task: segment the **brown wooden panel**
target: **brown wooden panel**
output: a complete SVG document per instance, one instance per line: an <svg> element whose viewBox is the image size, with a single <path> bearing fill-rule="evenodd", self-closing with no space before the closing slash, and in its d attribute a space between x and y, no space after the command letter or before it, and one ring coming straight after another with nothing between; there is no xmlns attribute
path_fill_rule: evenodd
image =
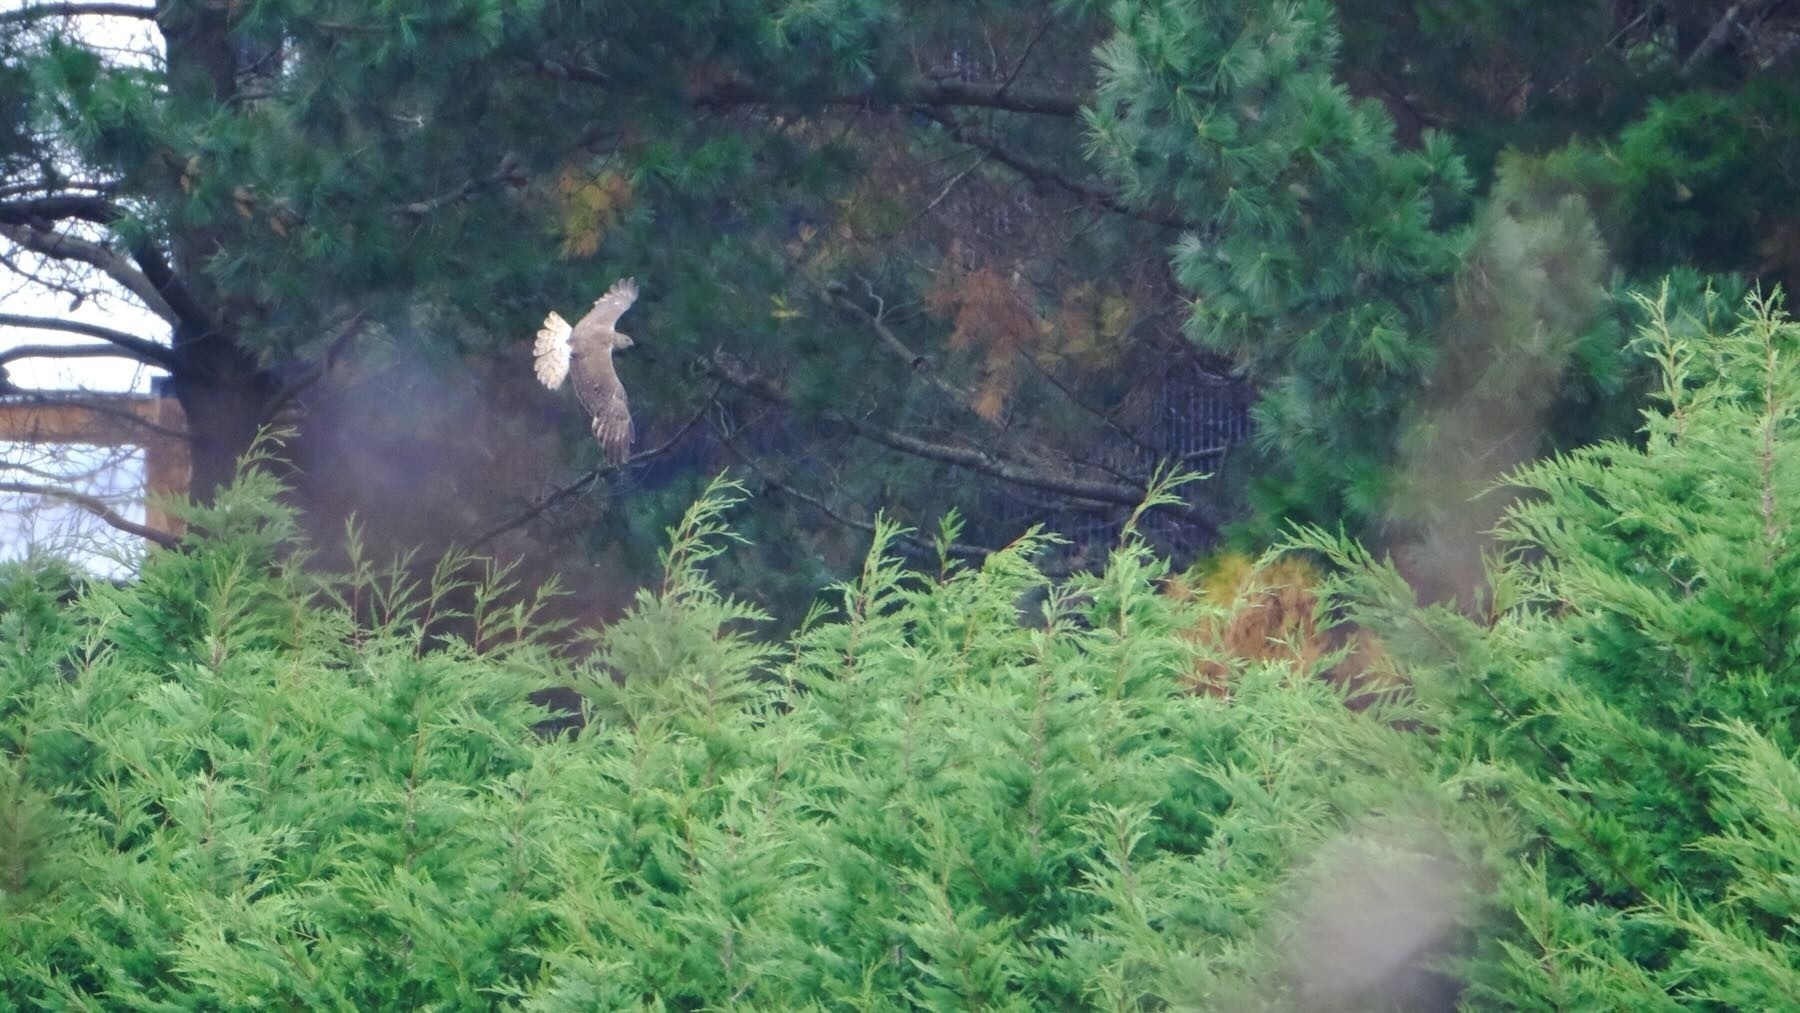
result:
<svg viewBox="0 0 1800 1013"><path fill-rule="evenodd" d="M82 444L110 447L143 447L146 460L146 492L150 497L187 495L190 473L185 418L178 402L173 398L130 395L90 396L52 400L0 400L0 440L25 443ZM152 502L145 507L148 526L179 534L180 524Z"/></svg>

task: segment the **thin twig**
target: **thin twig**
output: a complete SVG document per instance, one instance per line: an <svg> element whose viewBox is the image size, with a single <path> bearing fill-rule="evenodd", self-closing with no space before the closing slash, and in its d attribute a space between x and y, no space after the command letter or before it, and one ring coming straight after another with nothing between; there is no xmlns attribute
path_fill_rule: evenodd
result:
<svg viewBox="0 0 1800 1013"><path fill-rule="evenodd" d="M1761 15L1764 9L1771 5L1772 0L1738 0L1731 4L1681 65L1680 74L1684 78L1692 76L1704 62L1729 43L1734 34L1747 32L1746 23Z"/></svg>
<svg viewBox="0 0 1800 1013"><path fill-rule="evenodd" d="M885 324L885 304L873 291L872 286L865 280L865 286L878 305L877 312L871 312L849 298L847 288L840 282L829 283L825 289L826 298L835 306L858 317L871 328L885 346L916 374L967 411L976 414L969 394L947 381L934 370L929 357L916 353Z"/></svg>
<svg viewBox="0 0 1800 1013"><path fill-rule="evenodd" d="M1046 35L1054 20L1055 10L1046 10L1042 16L1039 25L1010 72L1000 84L995 94L1003 97L1022 71L1027 61L1038 44Z"/></svg>
<svg viewBox="0 0 1800 1013"><path fill-rule="evenodd" d="M1617 31L1606 42L1589 53L1580 63L1543 93L1548 96L1554 96L1597 59L1600 54L1614 47L1627 34L1641 24L1650 16L1651 10L1646 10ZM1518 99L1530 83L1528 79L1519 85L1509 97L1509 103ZM1531 107L1528 95L1524 104L1527 110Z"/></svg>
<svg viewBox="0 0 1800 1013"><path fill-rule="evenodd" d="M1113 430L1143 452L1154 454L1154 449L1107 414L1078 397L1072 390L1037 360L1036 356L1021 348L1017 352L1036 372L1060 392L1072 404L1085 413L1095 418L1108 428Z"/></svg>
<svg viewBox="0 0 1800 1013"><path fill-rule="evenodd" d="M910 78L875 88L808 97L810 103L868 108L919 107L972 107L1072 119L1079 116L1083 98L1070 93L1004 87L993 84L922 78ZM718 83L691 97L695 105L778 105L801 104L788 95L766 90L740 78ZM559 77L605 84L606 75L592 68L558 65Z"/></svg>
<svg viewBox="0 0 1800 1013"><path fill-rule="evenodd" d="M65 233L19 225L0 223L0 235L28 250L61 261L75 261L88 264L106 274L141 301L152 312L170 323L179 322L176 313L154 283L142 272L127 264L125 259L106 246Z"/></svg>
<svg viewBox="0 0 1800 1013"><path fill-rule="evenodd" d="M985 152L993 159L1034 182L1050 184L1116 213L1158 225L1187 230L1202 230L1205 224L1178 215L1149 208L1134 208L1110 187L1088 180L1073 177L1052 166L1010 148L994 137L976 129L939 110L926 108L921 112L943 126L953 140Z"/></svg>
<svg viewBox="0 0 1800 1013"><path fill-rule="evenodd" d="M128 394L107 394L82 391L27 389L14 387L2 403L8 408L78 408L93 414L117 419L153 435L176 441L185 441L189 434L185 431L158 425L137 412L118 406L122 404L144 404L157 399L152 395ZM126 445L96 433L73 441L105 446ZM130 445L137 445L137 440L130 440Z"/></svg>
<svg viewBox="0 0 1800 1013"><path fill-rule="evenodd" d="M939 193L920 210L914 217L915 222L934 209L946 199L959 182L986 161L988 153L974 148L976 156L969 165L957 172L944 184ZM898 232L903 233L907 230L903 229Z"/></svg>
<svg viewBox="0 0 1800 1013"><path fill-rule="evenodd" d="M126 243L134 268L108 246L45 227L44 219L74 219L108 227L128 217L126 210L103 196L65 193L0 205L0 234L25 248L53 258L87 263L103 271L145 303L150 310L173 324L181 325L199 341L220 331L210 309L178 278L174 269L160 249L147 239L139 238Z"/></svg>

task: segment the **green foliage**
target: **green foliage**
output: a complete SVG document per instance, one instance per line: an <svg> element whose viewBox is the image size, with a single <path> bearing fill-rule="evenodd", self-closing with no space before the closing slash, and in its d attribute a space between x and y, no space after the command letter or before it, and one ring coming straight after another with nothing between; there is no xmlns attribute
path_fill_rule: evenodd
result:
<svg viewBox="0 0 1800 1013"><path fill-rule="evenodd" d="M1468 243L1460 224L1472 184L1447 138L1431 136L1415 151L1395 144L1391 120L1377 104L1354 99L1334 77L1338 40L1330 3L1211 5L1175 2L1120 6L1118 34L1100 49L1100 85L1088 118L1093 156L1141 203L1170 202L1196 224L1173 250L1176 277L1196 296L1187 330L1198 342L1234 356L1265 388L1258 415L1261 439L1279 452L1258 480L1265 516L1302 518L1373 517L1389 497L1379 472L1389 458L1405 401L1433 360L1431 333L1446 282Z"/></svg>
<svg viewBox="0 0 1800 1013"><path fill-rule="evenodd" d="M215 505L188 518L197 532L179 552L153 553L135 585L73 589L55 570L8 569L0 600L7 641L0 659L0 905L0 1003L119 1008L502 1006L525 1008L1134 1008L1257 995L1280 1005L1299 974L1276 941L1293 928L1306 859L1376 809L1436 792L1414 767L1417 743L1372 716L1350 713L1324 683L1273 665L1250 672L1229 700L1182 693L1195 607L1157 591L1165 569L1132 537L1101 574L1052 582L1031 561L1047 541L1034 533L973 569L946 559L934 579L908 572L890 553L900 529L882 520L864 568L785 645L751 637L762 614L718 591L705 570L735 539L725 519L741 488L717 481L670 534L663 575L581 660L565 660L527 610L479 620L502 575L449 563L427 586L356 563L341 577L310 575L272 480L251 471ZM540 736L529 690L560 684L579 689L588 721L578 733Z"/></svg>
<svg viewBox="0 0 1800 1013"><path fill-rule="evenodd" d="M1393 543L1432 538L1433 514L1549 444L1614 433L1594 405L1628 397L1618 314L1609 297L1611 259L1582 188L1542 178L1523 158L1503 164L1470 222L1474 185L1450 136L1426 131L1412 148L1397 141L1389 112L1339 83L1339 33L1330 3L1210 5L1133 4L1101 51L1100 91L1088 118L1093 156L1142 204L1173 203L1194 225L1172 251L1177 278L1196 297L1186 327L1199 343L1233 356L1262 389L1257 414L1263 457L1252 470L1253 531L1287 520L1342 522ZM1454 474L1462 462L1475 462L1475 474Z"/></svg>
<svg viewBox="0 0 1800 1013"><path fill-rule="evenodd" d="M1795 675L1800 666L1800 569L1790 505L1800 499L1800 329L1762 298L1732 328L1716 296L1681 302L1673 286L1644 308L1641 342L1661 382L1640 443L1604 442L1518 469L1480 608L1419 607L1406 580L1357 544L1310 528L1297 542L1338 567L1323 591L1411 682L1358 714L1314 672L1241 663L1225 696L1184 694L1203 606L1157 590L1167 570L1129 530L1102 573L1050 580L1033 561L1051 539L1033 532L974 568L945 558L926 576L893 555L902 529L882 519L863 567L784 642L763 636L764 613L715 585L741 487L719 479L669 533L662 578L573 658L527 605L496 608L506 574L456 559L421 586L357 562L339 577L310 575L273 481L255 471L203 512L184 551L153 554L138 584L84 587L56 568L9 568L0 582L0 902L5 1002L124 1008L482 1006L533 1008L1443 1008L1457 990L1471 1008L1786 1008L1800 979L1791 939L1800 778ZM586 723L553 733L530 691L560 684L576 691ZM1184 476L1169 474L1149 495L1172 496Z"/></svg>
<svg viewBox="0 0 1800 1013"><path fill-rule="evenodd" d="M1687 4L1323 0L913 3L884 0L735 0L687 5L268 1L249 5L177 4L154 22L168 59L131 67L40 6L0 24L0 161L8 222L106 226L133 251L163 250L192 302L177 341L217 330L246 355L229 379L256 401L332 354L332 380L378 387L367 372L473 362L482 407L533 433L554 417L564 464L591 463L597 453L580 418L514 378L535 322L628 272L644 281L646 338L623 366L646 446L699 420L666 469L581 528L610 563L647 572L653 541L718 466L749 459L771 489L740 522L753 544L718 577L780 615L855 564L860 527L881 508L915 525L960 505L978 545L1012 537L1004 510L1038 505L997 473L1143 479L1160 452L1197 454L1197 422L1151 408L1179 388L1163 367L1176 317L1206 350L1205 369L1233 360L1257 389L1260 450L1228 455L1222 500L1255 508L1244 529L1265 537L1287 519L1348 525L1389 545L1430 538L1443 502L1414 502L1443 458L1498 462L1484 474L1446 477L1445 501L1540 452L1619 433L1641 391L1621 351L1632 313L1624 286L1681 267L1795 280L1800 241L1784 203L1794 188L1795 89L1779 63L1793 37L1791 12L1761 11L1691 68L1681 63L1728 11L1724 0ZM719 349L744 360L782 396L762 399L694 371ZM1480 415L1510 400L1533 410L1485 447ZM992 448L988 468L946 465L945 446ZM459 488L468 514L503 520L505 508ZM845 438L848 416L908 441ZM332 449L324 410L307 436ZM90 194L53 163L105 184ZM826 535L812 530L829 513L851 521ZM333 340L349 318L362 324L340 349ZM432 436L444 427L396 410Z"/></svg>
<svg viewBox="0 0 1800 1013"><path fill-rule="evenodd" d="M1785 318L1776 298L1754 298L1735 327L1711 298L1692 317L1678 313L1667 291L1647 308L1641 344L1660 373L1659 405L1645 414L1642 444L1607 441L1522 468L1507 481L1528 494L1509 507L1499 529L1507 554L1490 562L1488 607L1475 619L1441 608L1419 610L1396 573L1316 530L1300 540L1343 566L1342 600L1352 618L1381 637L1429 701L1446 756L1464 758L1470 785L1507 800L1529 835L1529 848L1501 869L1493 902L1506 927L1478 950L1467 966L1474 1002L1485 1008L1786 1008L1795 1002L1796 956L1788 926L1800 831L1791 818L1800 743L1793 720L1800 701L1800 556L1793 533L1794 504L1800 501L1800 328Z"/></svg>
<svg viewBox="0 0 1800 1013"><path fill-rule="evenodd" d="M1614 4L1588 0L1550 6L1522 0L1471 0L1451 10L1434 3L1341 0L1336 4L1345 35L1343 75L1358 93L1381 97L1401 121L1403 136L1430 126L1454 135L1479 179L1489 179L1489 167L1520 152L1544 161L1595 209L1612 255L1639 279L1654 278L1679 265L1717 273L1738 272L1792 287L1797 277L1792 217L1781 208L1794 187L1796 80L1775 52L1792 38L1792 16L1763 17L1740 26L1704 66L1682 67L1702 40L1741 11L1720 0L1680 5Z"/></svg>
<svg viewBox="0 0 1800 1013"><path fill-rule="evenodd" d="M1732 92L1694 91L1651 100L1640 116L1606 140L1577 138L1543 155L1543 174L1591 196L1611 246L1622 263L1635 272L1656 272L1674 263L1712 272L1742 272L1791 283L1797 269L1791 222L1774 210L1795 185L1796 95L1791 81L1755 80Z"/></svg>
<svg viewBox="0 0 1800 1013"><path fill-rule="evenodd" d="M1177 279L1193 298L1186 327L1201 345L1231 355L1258 385L1259 459L1231 473L1250 489L1249 535L1268 535L1284 521L1341 524L1384 545L1475 543L1473 532L1446 532L1439 516L1478 487L1542 452L1627 433L1644 376L1623 353L1635 313L1628 287L1678 268L1794 282L1794 225L1780 210L1793 188L1793 84L1787 75L1751 72L1732 89L1708 88L1670 64L1726 15L1723 5L1544 5L1498 0L1462 4L1315 2L1214 4L1173 1L1114 5L1114 35L1100 46L1097 98L1086 114L1091 158L1141 207L1173 210L1190 224L1171 252ZM1744 37L1738 60L1790 36L1791 25L1772 21Z"/></svg>

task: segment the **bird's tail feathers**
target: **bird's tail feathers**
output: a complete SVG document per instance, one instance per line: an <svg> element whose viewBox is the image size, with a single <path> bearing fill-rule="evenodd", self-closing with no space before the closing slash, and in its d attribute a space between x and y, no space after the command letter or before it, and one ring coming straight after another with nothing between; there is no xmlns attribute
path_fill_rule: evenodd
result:
<svg viewBox="0 0 1800 1013"><path fill-rule="evenodd" d="M537 333L533 350L535 374L543 385L551 389L561 386L569 369L571 351L570 347L571 325L555 312L547 314L542 327Z"/></svg>

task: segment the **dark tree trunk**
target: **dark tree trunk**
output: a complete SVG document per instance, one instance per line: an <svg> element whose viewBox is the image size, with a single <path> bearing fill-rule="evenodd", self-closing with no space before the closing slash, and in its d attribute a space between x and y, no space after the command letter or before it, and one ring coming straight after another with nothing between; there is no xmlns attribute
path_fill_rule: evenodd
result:
<svg viewBox="0 0 1800 1013"><path fill-rule="evenodd" d="M209 502L218 489L231 483L240 457L251 447L274 390L274 384L236 344L218 333L199 340L177 341L178 359L172 381L173 391L186 416L191 464L190 493L196 501Z"/></svg>
<svg viewBox="0 0 1800 1013"><path fill-rule="evenodd" d="M173 267L191 307L175 330L172 387L187 417L192 470L189 493L198 501L208 501L233 479L240 457L251 447L276 386L245 349L238 339L255 308L222 297L206 277L205 262L226 245L226 227L178 229L170 238ZM229 35L231 5L162 0L157 17L165 40L171 97L174 101L227 109L237 89L237 50Z"/></svg>

